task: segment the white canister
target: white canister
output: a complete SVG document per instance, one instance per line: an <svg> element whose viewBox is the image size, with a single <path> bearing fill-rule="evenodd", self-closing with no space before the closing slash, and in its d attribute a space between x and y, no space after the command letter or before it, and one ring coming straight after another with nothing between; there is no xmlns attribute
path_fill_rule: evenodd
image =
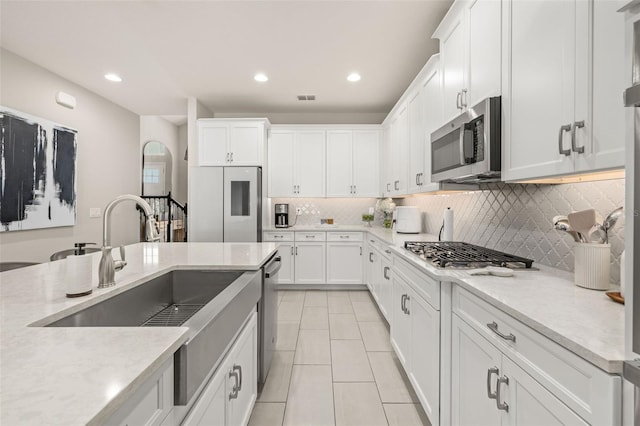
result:
<svg viewBox="0 0 640 426"><path fill-rule="evenodd" d="M66 286L65 288L67 297L77 297L87 295L92 292L92 276L93 266L92 256L88 255L71 255L62 261L67 263L64 265L65 271Z"/></svg>
<svg viewBox="0 0 640 426"><path fill-rule="evenodd" d="M610 244L586 243L580 243L575 246L574 256L575 260L574 267L574 280L576 285L582 287L597 290L606 290L610 288Z"/></svg>

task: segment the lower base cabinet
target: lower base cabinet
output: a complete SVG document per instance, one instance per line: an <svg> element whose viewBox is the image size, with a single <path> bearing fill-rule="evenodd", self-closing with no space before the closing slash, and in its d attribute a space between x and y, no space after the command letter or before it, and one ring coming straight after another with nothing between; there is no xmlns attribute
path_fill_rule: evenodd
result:
<svg viewBox="0 0 640 426"><path fill-rule="evenodd" d="M247 425L257 397L257 314L253 312L249 320L226 357L207 384L185 419L182 425L220 426L231 425Z"/></svg>
<svg viewBox="0 0 640 426"><path fill-rule="evenodd" d="M327 242L327 284L363 284L363 249L362 242Z"/></svg>
<svg viewBox="0 0 640 426"><path fill-rule="evenodd" d="M453 313L452 324L452 423L459 425L525 425L529 424L550 425L587 425L587 423L557 398L476 331Z"/></svg>

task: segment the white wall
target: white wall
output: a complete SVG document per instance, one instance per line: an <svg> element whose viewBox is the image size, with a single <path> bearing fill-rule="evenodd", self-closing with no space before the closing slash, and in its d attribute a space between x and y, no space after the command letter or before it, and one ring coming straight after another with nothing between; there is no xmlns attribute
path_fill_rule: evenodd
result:
<svg viewBox="0 0 640 426"><path fill-rule="evenodd" d="M157 141L163 143L170 152L172 157L171 162L172 163L171 188L173 198L181 202L186 201L186 181L181 183L179 176L181 167L186 171L187 163L184 159L185 144L180 139L179 127L159 116L140 116L140 155L142 156L144 145L150 141Z"/></svg>
<svg viewBox="0 0 640 426"><path fill-rule="evenodd" d="M188 129L188 125L185 123L178 128L178 152L180 165L177 169L178 186L179 190L175 196L176 200L183 204L187 202L188 194L188 162L185 158L185 153L187 150L188 143L187 139Z"/></svg>
<svg viewBox="0 0 640 426"><path fill-rule="evenodd" d="M99 207L103 210L107 203L118 195L125 193L139 194L141 182L141 165L139 116L6 50L0 50L0 105L5 106L78 129L77 174L77 219L76 226L0 233L0 261L46 261L53 252L73 247L73 242L95 242L99 247L102 243L102 219L89 218L89 207ZM124 204L115 208L112 217L112 245L128 244L138 241L139 216L132 204ZM59 90L73 95L78 101L74 111L55 104L55 95Z"/></svg>

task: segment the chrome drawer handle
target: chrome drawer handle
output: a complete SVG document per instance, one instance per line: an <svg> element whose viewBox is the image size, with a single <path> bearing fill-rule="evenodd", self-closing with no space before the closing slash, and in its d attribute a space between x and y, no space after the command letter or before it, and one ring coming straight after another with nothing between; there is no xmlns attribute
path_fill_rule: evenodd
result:
<svg viewBox="0 0 640 426"><path fill-rule="evenodd" d="M509 385L509 381L508 377L504 376L497 378L496 387L496 405L498 410L503 410L506 412L510 411L509 410L509 405L505 402L500 402L501 400L501 384Z"/></svg>
<svg viewBox="0 0 640 426"><path fill-rule="evenodd" d="M338 237L341 239L347 239L350 237L348 236L342 235Z"/></svg>
<svg viewBox="0 0 640 426"><path fill-rule="evenodd" d="M229 395L229 400L235 399L238 398L239 388L238 386L239 382L239 374L232 370L229 374L229 378L233 378L235 379L235 383ZM235 366L234 369L235 370Z"/></svg>
<svg viewBox="0 0 640 426"><path fill-rule="evenodd" d="M308 238L315 238L315 236L311 235L308 235L304 237Z"/></svg>
<svg viewBox="0 0 640 426"><path fill-rule="evenodd" d="M385 250L385 253L390 254L391 254L391 250L387 250L389 249Z"/></svg>
<svg viewBox="0 0 640 426"><path fill-rule="evenodd" d="M559 132L558 141L559 153L564 155L567 156L571 155L571 149L563 149L563 132L567 132L571 131L572 127L570 124L566 124L568 125L562 125L560 128Z"/></svg>
<svg viewBox="0 0 640 426"><path fill-rule="evenodd" d="M492 367L487 370L487 395L489 399L496 399L497 397L497 393L491 391L491 383L492 375L494 374L498 375L499 371L498 367Z"/></svg>
<svg viewBox="0 0 640 426"><path fill-rule="evenodd" d="M274 238L284 238L284 236L280 235L275 235Z"/></svg>
<svg viewBox="0 0 640 426"><path fill-rule="evenodd" d="M374 262L372 258L373 254L373 252L370 252L369 255L369 259L370 263L373 263Z"/></svg>
<svg viewBox="0 0 640 426"><path fill-rule="evenodd" d="M388 266L385 266L383 270L383 275L386 280L389 280L390 278L387 273L390 269Z"/></svg>
<svg viewBox="0 0 640 426"><path fill-rule="evenodd" d="M238 391L241 391L242 389L242 382L243 377L242 368L240 365L235 365L234 363L233 369L234 371L237 370L239 371L239 378Z"/></svg>
<svg viewBox="0 0 640 426"><path fill-rule="evenodd" d="M579 147L577 147L576 140L576 129L579 128L583 128L585 124L584 121L577 121L572 125L571 134L571 141L572 151L579 153L584 153L585 148L583 147L585 146Z"/></svg>
<svg viewBox="0 0 640 426"><path fill-rule="evenodd" d="M500 337L505 340L509 340L515 342L516 340L516 336L512 334L506 335L502 333L498 330L498 325L494 320L494 322L486 324L489 329L491 330Z"/></svg>

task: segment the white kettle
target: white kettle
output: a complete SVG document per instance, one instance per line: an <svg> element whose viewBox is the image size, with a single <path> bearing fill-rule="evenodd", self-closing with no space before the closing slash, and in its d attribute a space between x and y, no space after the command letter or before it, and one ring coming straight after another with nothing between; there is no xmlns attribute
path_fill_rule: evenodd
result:
<svg viewBox="0 0 640 426"><path fill-rule="evenodd" d="M397 233L418 234L421 230L420 210L415 206L398 206L395 211L396 221L395 229Z"/></svg>

